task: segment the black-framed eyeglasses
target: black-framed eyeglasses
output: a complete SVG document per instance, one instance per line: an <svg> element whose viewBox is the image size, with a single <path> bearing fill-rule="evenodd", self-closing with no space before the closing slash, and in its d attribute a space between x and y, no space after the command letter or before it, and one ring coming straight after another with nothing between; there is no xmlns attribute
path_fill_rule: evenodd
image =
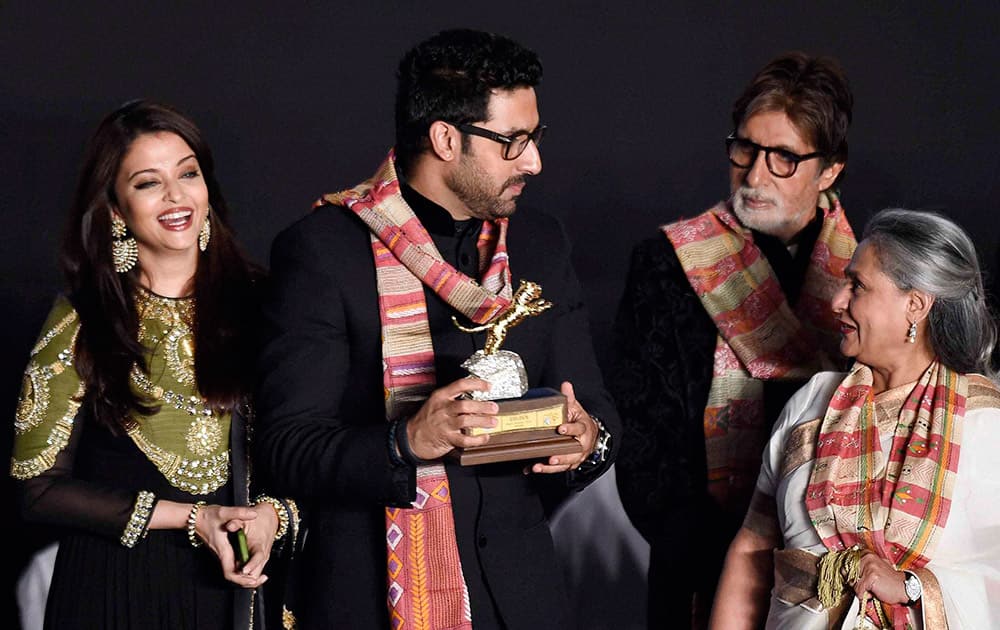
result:
<svg viewBox="0 0 1000 630"><path fill-rule="evenodd" d="M770 173L779 178L788 178L794 175L800 162L821 157L826 157L824 153L816 152L800 155L782 148L762 146L747 139L739 137L731 133L726 139L727 152L729 161L735 166L741 168L751 168L756 160L759 152L763 151L765 155L765 162Z"/></svg>
<svg viewBox="0 0 1000 630"><path fill-rule="evenodd" d="M515 160L525 151L529 142L533 142L539 148L547 126L541 125L531 132L520 132L510 137L478 126L467 124L454 124L456 128L463 133L474 135L492 140L503 145L503 160Z"/></svg>

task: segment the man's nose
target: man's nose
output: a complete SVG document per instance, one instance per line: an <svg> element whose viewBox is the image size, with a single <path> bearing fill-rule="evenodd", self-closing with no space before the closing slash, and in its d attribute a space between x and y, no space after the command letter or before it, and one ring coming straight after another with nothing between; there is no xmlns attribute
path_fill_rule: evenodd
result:
<svg viewBox="0 0 1000 630"><path fill-rule="evenodd" d="M530 141L522 154L517 158L519 171L526 174L535 175L539 174L542 169L542 162L539 148L534 141Z"/></svg>

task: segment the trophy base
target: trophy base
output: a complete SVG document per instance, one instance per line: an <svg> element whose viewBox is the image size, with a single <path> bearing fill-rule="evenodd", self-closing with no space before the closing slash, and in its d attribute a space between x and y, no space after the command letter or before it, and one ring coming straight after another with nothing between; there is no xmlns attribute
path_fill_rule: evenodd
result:
<svg viewBox="0 0 1000 630"><path fill-rule="evenodd" d="M497 427L490 429L473 429L468 432L473 435L490 434L490 441L482 446L454 450L449 456L463 466L520 460L545 459L554 455L581 453L582 446L575 438L558 434L557 427L567 420L566 399L560 392L546 388L530 390L520 398L496 401L499 407Z"/></svg>
<svg viewBox="0 0 1000 630"><path fill-rule="evenodd" d="M463 449L455 449L449 456L461 466L467 466L521 460L542 460L554 455L572 454L581 452L582 446L575 438L558 434L555 429L541 429L492 434L489 443L482 446Z"/></svg>

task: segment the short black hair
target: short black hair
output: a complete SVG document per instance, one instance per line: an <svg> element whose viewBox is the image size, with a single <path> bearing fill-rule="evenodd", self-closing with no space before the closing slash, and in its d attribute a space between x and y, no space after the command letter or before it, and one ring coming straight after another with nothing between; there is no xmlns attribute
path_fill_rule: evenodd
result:
<svg viewBox="0 0 1000 630"><path fill-rule="evenodd" d="M466 29L445 30L416 46L406 53L400 62L397 75L395 154L399 166L405 173L415 157L427 148L429 125L438 120L456 124L466 124L486 120L491 92L498 89L507 90L538 85L542 77L542 66L537 54L508 38L491 33Z"/></svg>

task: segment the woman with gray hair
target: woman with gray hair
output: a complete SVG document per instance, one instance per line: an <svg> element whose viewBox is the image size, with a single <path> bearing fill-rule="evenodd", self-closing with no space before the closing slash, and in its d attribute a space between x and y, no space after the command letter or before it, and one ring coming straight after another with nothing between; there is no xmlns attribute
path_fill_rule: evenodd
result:
<svg viewBox="0 0 1000 630"><path fill-rule="evenodd" d="M986 303L978 261L972 241L960 227L938 214L886 209L873 217L845 273L849 281L832 303L841 326L841 351L856 360L849 373L821 372L795 394L782 412L766 449L755 495L743 525L729 549L711 620L713 629L757 628L766 617L766 628L1000 628L1000 480L1000 391L988 377L997 330Z"/></svg>

